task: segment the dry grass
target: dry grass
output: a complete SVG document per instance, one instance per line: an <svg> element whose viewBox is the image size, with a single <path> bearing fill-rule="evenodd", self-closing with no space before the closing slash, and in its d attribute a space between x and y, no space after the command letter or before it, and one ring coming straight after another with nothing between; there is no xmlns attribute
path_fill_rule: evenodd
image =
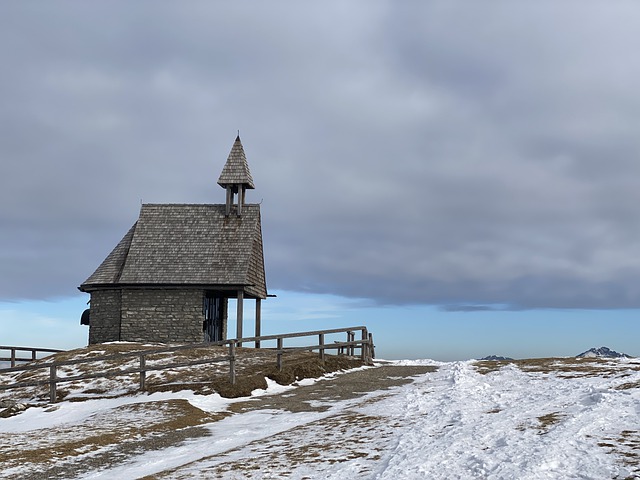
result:
<svg viewBox="0 0 640 480"><path fill-rule="evenodd" d="M218 393L222 396L232 398L249 395L253 390L266 387L265 376L281 384L289 384L299 379L320 376L329 372L347 369L362 365L359 359L352 357L327 355L324 363L320 361L317 354L304 351L288 352L283 355L283 369L279 372L276 367L276 353L271 349L236 348L236 384L232 385L229 380L229 361L223 361L228 354L227 347L212 346L167 353L148 354L145 364L150 367L170 363L178 363L196 360L210 360L214 363L148 372L145 385L147 392L190 390L203 394ZM69 399L78 401L87 398L112 397L135 394L139 391L139 374L124 374L89 381L83 380L58 383L57 400ZM30 363L34 365L56 362L156 349L159 345L142 345L135 342L95 345L58 354ZM58 378L90 374L97 372L116 372L139 367L139 359L133 356L58 367ZM48 402L48 385L38 387L28 387L0 392L0 399L14 399L24 403ZM0 383L15 383L49 380L49 368L0 375Z"/></svg>
<svg viewBox="0 0 640 480"><path fill-rule="evenodd" d="M565 358L541 358L517 360L499 361L490 361L484 360L475 362L475 366L480 374L487 374L500 369L507 365L512 364L525 372L544 373L556 373L565 378L572 378L588 376L626 376L621 371L620 363L616 359L594 358L585 358L567 357ZM640 371L640 361L636 362L630 362L625 364L626 369L634 371Z"/></svg>
<svg viewBox="0 0 640 480"><path fill-rule="evenodd" d="M175 399L159 402L150 402L125 405L92 415L79 424L65 425L51 428L46 431L36 430L12 434L5 433L0 448L0 463L5 471L14 467L37 466L40 470L61 461L70 462L82 456L115 446L133 445L141 439L173 433L182 429L217 420L223 416L208 414L193 406L186 400ZM56 407L50 409L50 415L55 415ZM135 422L130 421L135 417Z"/></svg>
<svg viewBox="0 0 640 480"><path fill-rule="evenodd" d="M241 479L262 478L261 473L267 466L272 478L287 478L293 469L308 465L315 470L319 464L330 464L343 463L355 459L365 460L358 474L363 475L371 474L382 454L382 448L372 449L368 446L372 440L391 439L393 430L397 425L390 424L386 418L366 415L353 412L346 412L341 414L313 422L297 428L294 436L289 432L280 433L266 439L253 442L236 449L164 472L160 474L144 477L140 480L179 479L193 478L193 470L197 471L200 478L236 478ZM337 439L341 448L335 449ZM310 439L300 443L300 438Z"/></svg>
<svg viewBox="0 0 640 480"><path fill-rule="evenodd" d="M499 370L506 365L514 363L514 361L508 360L479 360L474 363L474 365L480 374L487 374Z"/></svg>
<svg viewBox="0 0 640 480"><path fill-rule="evenodd" d="M544 434L548 433L551 428L555 425L559 423L565 416L557 412L553 412L546 414L539 417L537 419L539 423L538 429L540 430L540 434Z"/></svg>
<svg viewBox="0 0 640 480"><path fill-rule="evenodd" d="M608 451L608 453L615 455L621 458L623 464L634 472L634 476L628 478L640 478L640 432L635 430L623 430L618 436L612 437L606 437L597 444Z"/></svg>
<svg viewBox="0 0 640 480"><path fill-rule="evenodd" d="M615 387L614 388L618 390L629 390L637 388L640 388L640 382L636 381L637 382L626 382Z"/></svg>

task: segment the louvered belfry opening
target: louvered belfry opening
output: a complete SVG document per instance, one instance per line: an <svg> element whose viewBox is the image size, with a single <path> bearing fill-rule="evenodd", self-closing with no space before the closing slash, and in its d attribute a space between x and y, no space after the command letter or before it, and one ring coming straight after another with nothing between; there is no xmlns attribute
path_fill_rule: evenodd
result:
<svg viewBox="0 0 640 480"><path fill-rule="evenodd" d="M262 237L260 204L246 203L246 190L255 188L241 141L237 136L217 183L226 190L226 204L142 204L138 219L118 244L96 270L78 289L91 295L89 327L89 344L116 341L142 341L172 343L184 343L225 340L227 336L228 298L237 298L237 338L243 335L243 301L249 298L256 301L256 335L260 333L260 300L267 298Z"/></svg>

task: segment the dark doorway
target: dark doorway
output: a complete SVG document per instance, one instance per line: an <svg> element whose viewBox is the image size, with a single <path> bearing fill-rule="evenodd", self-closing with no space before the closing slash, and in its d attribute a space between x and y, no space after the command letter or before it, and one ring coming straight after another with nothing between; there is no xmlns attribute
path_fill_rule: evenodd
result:
<svg viewBox="0 0 640 480"><path fill-rule="evenodd" d="M204 314L205 318L203 326L205 341L215 342L223 340L224 305L224 298L215 294L214 292L206 292L204 299Z"/></svg>

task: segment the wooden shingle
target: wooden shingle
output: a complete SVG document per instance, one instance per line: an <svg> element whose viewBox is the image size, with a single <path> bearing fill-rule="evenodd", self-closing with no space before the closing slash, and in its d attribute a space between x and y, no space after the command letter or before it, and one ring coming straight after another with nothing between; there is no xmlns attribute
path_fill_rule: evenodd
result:
<svg viewBox="0 0 640 480"><path fill-rule="evenodd" d="M227 160L220 175L217 183L223 187L242 184L248 189L253 189L255 188L243 147L238 135L233 145Z"/></svg>
<svg viewBox="0 0 640 480"><path fill-rule="evenodd" d="M225 216L225 205L189 204L144 204L141 209L138 221L92 275L80 286L80 290L89 292L101 288L119 285L137 286L194 285L210 288L227 288L245 286L249 295L258 298L266 298L266 289L260 220L260 205L246 204L241 217L235 215Z"/></svg>

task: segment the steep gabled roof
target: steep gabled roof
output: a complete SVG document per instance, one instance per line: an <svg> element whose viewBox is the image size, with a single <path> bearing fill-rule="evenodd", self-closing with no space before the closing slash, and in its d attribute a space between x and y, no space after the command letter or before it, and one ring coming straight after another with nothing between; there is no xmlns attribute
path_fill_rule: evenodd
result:
<svg viewBox="0 0 640 480"><path fill-rule="evenodd" d="M225 188L232 185L243 185L248 189L253 189L255 188L243 147L238 135L233 145L225 165L221 173L217 183L221 186Z"/></svg>
<svg viewBox="0 0 640 480"><path fill-rule="evenodd" d="M141 209L139 219L93 274L79 287L83 291L91 291L98 288L120 285L142 286L185 285L196 285L210 288L221 287L244 286L248 295L266 299L266 290L259 205L245 205L242 217L225 215L225 205L159 204L144 204Z"/></svg>

